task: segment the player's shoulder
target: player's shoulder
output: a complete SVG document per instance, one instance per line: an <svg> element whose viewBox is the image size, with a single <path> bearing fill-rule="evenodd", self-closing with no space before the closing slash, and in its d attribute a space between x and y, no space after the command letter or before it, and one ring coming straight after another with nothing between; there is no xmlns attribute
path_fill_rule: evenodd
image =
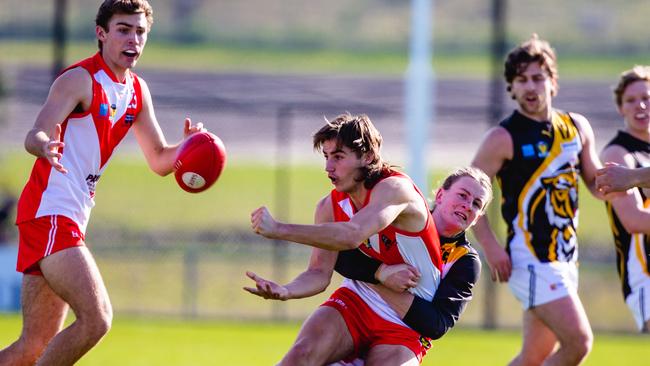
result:
<svg viewBox="0 0 650 366"><path fill-rule="evenodd" d="M590 123L588 119L583 115L578 113L572 112L570 112L566 113L569 115L571 119L580 130L587 128L591 129Z"/></svg>
<svg viewBox="0 0 650 366"><path fill-rule="evenodd" d="M373 192L379 192L379 195L389 194L394 198L398 198L400 197L405 198L416 192L414 188L414 183L407 175L400 173L394 174L380 180L373 188ZM371 197L378 196L378 194L373 193Z"/></svg>
<svg viewBox="0 0 650 366"><path fill-rule="evenodd" d="M71 97L78 97L87 96L92 94L92 79L88 71L81 67L75 67L67 70L57 77L52 85L51 90L52 93L59 93Z"/></svg>
<svg viewBox="0 0 650 366"><path fill-rule="evenodd" d="M330 222L334 221L333 205L331 193L330 193L320 199L316 206L315 215L314 213L316 223L326 222Z"/></svg>
<svg viewBox="0 0 650 366"><path fill-rule="evenodd" d="M606 162L614 162L631 168L635 168L634 158L630 152L624 146L617 144L608 144L602 151L600 155L601 161Z"/></svg>
<svg viewBox="0 0 650 366"><path fill-rule="evenodd" d="M60 75L56 78L55 82L64 85L72 85L78 87L81 83L81 85L86 83L91 84L92 80L90 73L84 68L80 66L76 66L65 71Z"/></svg>

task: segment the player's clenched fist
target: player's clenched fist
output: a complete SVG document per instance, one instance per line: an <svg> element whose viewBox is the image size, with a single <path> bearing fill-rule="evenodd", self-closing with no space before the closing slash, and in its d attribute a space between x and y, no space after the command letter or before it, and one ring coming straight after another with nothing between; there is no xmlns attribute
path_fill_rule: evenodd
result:
<svg viewBox="0 0 650 366"><path fill-rule="evenodd" d="M390 265L382 264L376 272L375 276L378 281L391 290L398 292L406 291L411 288L416 287L421 275L418 269L408 264L404 264Z"/></svg>
<svg viewBox="0 0 650 366"><path fill-rule="evenodd" d="M289 292L287 288L270 281L258 276L254 272L247 271L246 274L248 277L255 281L256 286L255 288L249 287L244 287L243 289L248 292L255 295L262 297L265 299L282 300L287 300L289 296Z"/></svg>
<svg viewBox="0 0 650 366"><path fill-rule="evenodd" d="M268 238L273 238L277 230L278 223L273 218L268 210L264 205L252 212L251 217L251 226L254 232Z"/></svg>

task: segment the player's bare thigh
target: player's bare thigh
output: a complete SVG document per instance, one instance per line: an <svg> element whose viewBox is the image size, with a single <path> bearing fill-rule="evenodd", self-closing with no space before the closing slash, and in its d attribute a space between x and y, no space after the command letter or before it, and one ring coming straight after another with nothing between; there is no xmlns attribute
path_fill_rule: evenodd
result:
<svg viewBox="0 0 650 366"><path fill-rule="evenodd" d="M57 295L70 305L78 318L88 315L95 315L99 312L105 315L112 316L112 311L109 298L101 275L93 257L85 246L73 247L62 250L42 259L40 263L40 268L48 284Z"/></svg>
<svg viewBox="0 0 650 366"><path fill-rule="evenodd" d="M580 342L593 338L592 331L583 306L579 298L575 293L536 307L530 310L538 318L553 332L562 345L563 344L579 341Z"/></svg>
<svg viewBox="0 0 650 366"><path fill-rule="evenodd" d="M293 346L280 364L281 365L288 365L292 364L298 360L303 361L307 361L311 364L327 364L338 361L346 357L352 353L354 349L353 341L346 324L342 316L336 309L326 306L321 306L313 312L304 323Z"/></svg>
<svg viewBox="0 0 650 366"><path fill-rule="evenodd" d="M377 345L370 350L365 361L365 366L397 365L408 366L417 366L420 364L412 350L407 347L399 345Z"/></svg>

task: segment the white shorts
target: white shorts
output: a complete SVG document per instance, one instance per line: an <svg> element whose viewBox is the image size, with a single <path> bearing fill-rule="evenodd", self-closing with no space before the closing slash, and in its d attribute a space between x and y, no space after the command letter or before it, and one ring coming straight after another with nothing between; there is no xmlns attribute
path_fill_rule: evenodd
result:
<svg viewBox="0 0 650 366"><path fill-rule="evenodd" d="M650 279L649 279L642 284L633 288L631 293L626 297L626 302L632 313L637 324L639 330L643 331L645 327L645 323L650 319Z"/></svg>
<svg viewBox="0 0 650 366"><path fill-rule="evenodd" d="M525 310L577 293L578 283L578 274L575 262L551 262L547 263L532 263L522 266L513 267L511 276L509 280L509 286L514 295L519 301Z"/></svg>

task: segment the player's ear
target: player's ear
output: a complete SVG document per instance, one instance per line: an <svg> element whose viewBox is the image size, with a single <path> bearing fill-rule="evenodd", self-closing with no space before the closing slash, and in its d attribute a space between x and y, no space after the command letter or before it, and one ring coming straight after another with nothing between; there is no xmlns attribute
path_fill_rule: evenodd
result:
<svg viewBox="0 0 650 366"><path fill-rule="evenodd" d="M97 39L103 42L106 40L106 34L107 32L102 26L98 25L96 27L96 35Z"/></svg>
<svg viewBox="0 0 650 366"><path fill-rule="evenodd" d="M443 188L439 188L436 192L435 198L435 202L436 206L440 204L441 203L444 189Z"/></svg>
<svg viewBox="0 0 650 366"><path fill-rule="evenodd" d="M552 84L551 96L555 97L557 95L558 91L558 83L556 78L552 78L551 82Z"/></svg>
<svg viewBox="0 0 650 366"><path fill-rule="evenodd" d="M364 165L369 165L373 163L376 159L375 158L375 154L371 152L367 152L362 155L362 160L363 158Z"/></svg>

